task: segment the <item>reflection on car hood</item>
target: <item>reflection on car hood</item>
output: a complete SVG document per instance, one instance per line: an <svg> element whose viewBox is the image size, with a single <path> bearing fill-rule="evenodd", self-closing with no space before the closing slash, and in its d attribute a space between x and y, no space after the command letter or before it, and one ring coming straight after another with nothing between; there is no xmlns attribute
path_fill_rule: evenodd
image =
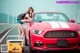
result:
<svg viewBox="0 0 80 53"><path fill-rule="evenodd" d="M50 22L37 22L33 23L32 29L38 29L42 30L53 29L77 29L78 25L79 24L74 23L64 22L56 22L52 21Z"/></svg>

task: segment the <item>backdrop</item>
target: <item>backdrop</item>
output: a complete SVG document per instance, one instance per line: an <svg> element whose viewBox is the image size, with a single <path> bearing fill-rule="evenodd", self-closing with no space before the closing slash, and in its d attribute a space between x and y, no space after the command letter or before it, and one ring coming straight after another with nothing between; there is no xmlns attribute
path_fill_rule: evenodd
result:
<svg viewBox="0 0 80 53"><path fill-rule="evenodd" d="M28 7L32 6L34 8L35 12L60 12L64 13L71 19L77 20L75 21L78 23L80 23L80 4L59 4L55 2L60 0L0 0L0 21L1 23L5 23L16 24L17 23L16 19L18 15L27 11ZM76 1L80 1L80 0L74 0ZM67 0L69 1L71 0Z"/></svg>

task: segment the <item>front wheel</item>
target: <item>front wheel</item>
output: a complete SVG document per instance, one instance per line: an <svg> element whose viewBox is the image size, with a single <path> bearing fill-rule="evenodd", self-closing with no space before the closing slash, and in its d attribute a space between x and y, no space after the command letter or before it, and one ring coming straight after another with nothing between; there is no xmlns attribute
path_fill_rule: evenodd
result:
<svg viewBox="0 0 80 53"><path fill-rule="evenodd" d="M36 51L32 50L31 41L30 33L29 31L29 35L28 38L29 36L28 48L28 53L36 53L34 52Z"/></svg>
<svg viewBox="0 0 80 53"><path fill-rule="evenodd" d="M36 53L32 50L31 46L31 43L29 41L28 52L29 53Z"/></svg>

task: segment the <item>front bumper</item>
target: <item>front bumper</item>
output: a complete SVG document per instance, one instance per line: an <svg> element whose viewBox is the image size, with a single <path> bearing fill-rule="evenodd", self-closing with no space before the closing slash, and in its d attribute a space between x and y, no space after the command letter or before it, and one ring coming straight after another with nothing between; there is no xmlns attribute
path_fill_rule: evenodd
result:
<svg viewBox="0 0 80 53"><path fill-rule="evenodd" d="M49 50L74 50L80 48L78 45L79 40L78 42L79 38L46 38L38 36L32 35L31 38L31 44L32 50L40 50L44 51ZM67 47L57 47L57 44L58 40L67 40ZM37 43L38 43L38 45L34 45ZM64 44L65 44L65 43L64 42ZM49 47L49 45L50 45L50 46Z"/></svg>

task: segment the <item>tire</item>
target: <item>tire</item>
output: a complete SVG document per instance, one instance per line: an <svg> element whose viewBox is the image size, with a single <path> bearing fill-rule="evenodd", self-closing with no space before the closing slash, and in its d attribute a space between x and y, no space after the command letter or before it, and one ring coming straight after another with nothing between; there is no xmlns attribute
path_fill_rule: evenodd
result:
<svg viewBox="0 0 80 53"><path fill-rule="evenodd" d="M28 35L29 39L28 45L29 43L28 48L29 48L28 53L32 53L33 51L31 47L31 40L30 36L30 32L29 30L29 37Z"/></svg>
<svg viewBox="0 0 80 53"><path fill-rule="evenodd" d="M31 47L31 45L29 41L28 52L28 53L32 53L33 51Z"/></svg>
<svg viewBox="0 0 80 53"><path fill-rule="evenodd" d="M30 32L29 33L29 43L28 41L29 44L28 49L29 47L28 53L36 53L34 52L36 51L32 50L31 43Z"/></svg>
<svg viewBox="0 0 80 53"><path fill-rule="evenodd" d="M28 49L29 47L28 53L36 53L38 51L32 50L31 43L30 41L29 44Z"/></svg>
<svg viewBox="0 0 80 53"><path fill-rule="evenodd" d="M25 37L25 46L29 46L28 45L26 38L26 35Z"/></svg>
<svg viewBox="0 0 80 53"><path fill-rule="evenodd" d="M22 53L24 53L24 49L22 49Z"/></svg>

